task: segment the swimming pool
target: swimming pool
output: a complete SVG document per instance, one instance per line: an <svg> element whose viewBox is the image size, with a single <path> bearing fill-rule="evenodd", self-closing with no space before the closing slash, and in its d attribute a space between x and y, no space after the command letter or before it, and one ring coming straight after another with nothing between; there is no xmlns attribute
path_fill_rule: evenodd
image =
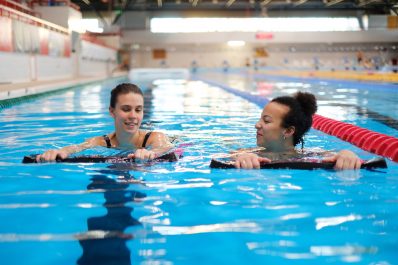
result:
<svg viewBox="0 0 398 265"><path fill-rule="evenodd" d="M146 112L144 126L149 129L161 130L180 138L182 143L191 143L185 149L184 157L178 162L131 166L99 164L58 164L24 165L19 162L24 155L80 142L84 139L110 132L113 128L112 121L107 112L110 89L117 85L115 80L93 84L15 105L1 110L0 157L0 258L3 264L236 264L343 264L395 264L397 257L396 253L398 225L398 164L388 161L388 170L351 172L280 170L247 171L243 170L211 170L208 166L212 155L255 145L255 131L253 126L261 111L257 105L202 81L162 80L152 88L145 88ZM278 95L283 90L290 93L299 88L321 90L310 83L270 80L265 77L230 74L203 73L200 78L222 83L235 88L249 90L256 89L268 97ZM321 147L327 149L346 148L356 151L365 159L374 156L334 137L312 130L306 141L306 147ZM396 136L398 131L379 122L346 110L334 117L368 126L376 131ZM346 97L361 104L363 94L338 91ZM326 114L331 108L322 102L319 114ZM109 150L99 148L86 153L109 154Z"/></svg>

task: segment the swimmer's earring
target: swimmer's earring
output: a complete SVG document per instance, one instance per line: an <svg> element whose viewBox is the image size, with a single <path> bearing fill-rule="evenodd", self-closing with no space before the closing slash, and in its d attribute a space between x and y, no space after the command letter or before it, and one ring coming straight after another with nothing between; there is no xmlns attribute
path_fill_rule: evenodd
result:
<svg viewBox="0 0 398 265"><path fill-rule="evenodd" d="M283 139L286 140L286 134L290 135L289 136L294 134L294 127L291 126L291 127L285 129L283 133Z"/></svg>

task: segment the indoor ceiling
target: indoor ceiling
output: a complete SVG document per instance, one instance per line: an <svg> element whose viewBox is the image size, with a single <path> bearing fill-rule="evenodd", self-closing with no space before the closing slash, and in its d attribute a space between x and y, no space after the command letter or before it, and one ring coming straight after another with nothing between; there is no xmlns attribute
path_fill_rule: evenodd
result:
<svg viewBox="0 0 398 265"><path fill-rule="evenodd" d="M346 11L346 10L362 12L368 14L389 14L393 13L397 14L398 10L398 0L71 0L79 6L82 12L93 12L114 11L122 13L126 11L188 11L192 12L203 11L231 11L252 12L287 11L315 11L319 12L326 11Z"/></svg>

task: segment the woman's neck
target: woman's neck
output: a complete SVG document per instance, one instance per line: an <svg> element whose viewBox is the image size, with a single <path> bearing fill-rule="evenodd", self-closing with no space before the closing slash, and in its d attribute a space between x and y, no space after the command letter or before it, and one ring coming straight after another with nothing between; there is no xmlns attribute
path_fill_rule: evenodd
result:
<svg viewBox="0 0 398 265"><path fill-rule="evenodd" d="M297 156L298 154L296 150L293 145L280 145L275 148L269 147L262 151L258 153L258 155L264 157L268 158L272 160L284 160L293 158Z"/></svg>
<svg viewBox="0 0 398 265"><path fill-rule="evenodd" d="M296 151L294 145L286 142L276 145L272 146L269 146L265 148L265 152L280 153L285 153L289 154L292 153L296 153Z"/></svg>

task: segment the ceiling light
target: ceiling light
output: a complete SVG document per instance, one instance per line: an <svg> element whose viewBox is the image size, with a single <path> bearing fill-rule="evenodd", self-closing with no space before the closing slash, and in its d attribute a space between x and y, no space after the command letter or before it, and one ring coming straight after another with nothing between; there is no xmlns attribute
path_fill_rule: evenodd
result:
<svg viewBox="0 0 398 265"><path fill-rule="evenodd" d="M230 40L232 41L228 41L227 44L228 46L233 47L241 47L245 45L246 44L245 41L237 40Z"/></svg>

